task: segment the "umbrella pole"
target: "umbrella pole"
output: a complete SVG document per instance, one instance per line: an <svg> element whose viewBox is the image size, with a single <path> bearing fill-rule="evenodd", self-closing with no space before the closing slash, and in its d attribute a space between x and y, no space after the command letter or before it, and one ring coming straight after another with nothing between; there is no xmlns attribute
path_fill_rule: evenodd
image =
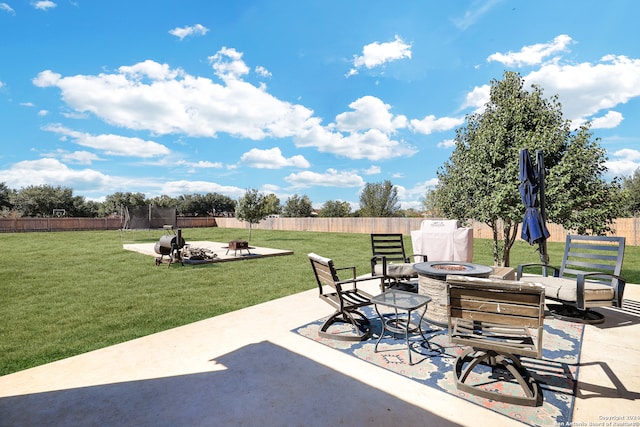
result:
<svg viewBox="0 0 640 427"><path fill-rule="evenodd" d="M536 162L539 190L539 209L543 220L546 224L547 220L545 201L545 174L544 155L542 150L536 150ZM546 266L549 262L549 258L547 250L547 242L545 238L539 243L540 261ZM547 274L546 267L543 267L543 273L546 277Z"/></svg>

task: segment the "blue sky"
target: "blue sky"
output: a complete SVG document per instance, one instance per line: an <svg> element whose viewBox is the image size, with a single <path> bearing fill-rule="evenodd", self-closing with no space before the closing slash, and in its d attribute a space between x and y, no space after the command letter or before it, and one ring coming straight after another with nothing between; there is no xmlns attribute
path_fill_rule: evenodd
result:
<svg viewBox="0 0 640 427"><path fill-rule="evenodd" d="M237 198L250 188L277 195L283 203L291 194L308 195L317 208L328 200L348 201L357 209L360 191L366 183L389 180L398 187L402 208L418 208L428 188L436 184L436 171L450 157L455 130L487 101L490 79L501 79L505 70L519 71L528 83L540 84L547 98L558 93L565 117L577 123L591 119L594 134L608 152L609 177L631 175L640 165L640 33L637 26L640 4L636 0L588 1L485 1L268 0L188 1L0 0L0 181L14 189L43 184L73 188L74 194L99 201L116 192L142 192L148 197L214 192Z"/></svg>

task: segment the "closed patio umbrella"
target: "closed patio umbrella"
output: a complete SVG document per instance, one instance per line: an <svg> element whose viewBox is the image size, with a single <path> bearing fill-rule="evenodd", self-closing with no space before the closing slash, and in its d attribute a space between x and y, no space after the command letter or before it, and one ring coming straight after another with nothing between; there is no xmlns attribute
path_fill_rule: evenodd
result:
<svg viewBox="0 0 640 427"><path fill-rule="evenodd" d="M546 240L550 235L545 223L546 218L546 214L544 210L544 157L542 151L537 150L537 167L534 167L528 150L523 148L520 152L520 161L519 178L521 182L519 186L522 200L526 210L522 226L521 238L527 241L532 245L539 244L540 258L544 264L548 264L548 257L546 247Z"/></svg>

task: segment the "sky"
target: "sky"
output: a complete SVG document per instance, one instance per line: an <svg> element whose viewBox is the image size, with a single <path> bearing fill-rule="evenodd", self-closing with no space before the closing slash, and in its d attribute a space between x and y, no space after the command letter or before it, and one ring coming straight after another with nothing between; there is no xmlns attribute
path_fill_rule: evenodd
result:
<svg viewBox="0 0 640 427"><path fill-rule="evenodd" d="M502 79L505 71L519 71L526 85L539 84L547 98L558 94L565 118L577 126L588 119L608 158L606 178L630 176L640 165L640 31L635 20L640 14L640 3L635 0L510 1L506 0L413 1L345 0L135 0L0 0L0 182L13 189L42 185L69 187L75 194L97 202L116 192L141 192L147 196L219 193L238 200L248 188L274 194L284 203L288 197L307 195L317 209L328 200L348 201L357 210L361 190L367 184L388 180L397 187L401 208L420 208L426 192L437 184L437 171L451 156L456 129L464 125L466 116L480 111L488 100L490 81Z"/></svg>

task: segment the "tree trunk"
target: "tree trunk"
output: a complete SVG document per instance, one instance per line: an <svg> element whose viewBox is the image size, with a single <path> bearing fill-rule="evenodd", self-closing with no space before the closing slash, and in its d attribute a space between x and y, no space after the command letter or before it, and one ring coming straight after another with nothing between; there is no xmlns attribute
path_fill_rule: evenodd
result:
<svg viewBox="0 0 640 427"><path fill-rule="evenodd" d="M492 222L486 223L491 227L493 239L493 251L494 265L499 266L501 261L500 257L499 244L499 237L496 223Z"/></svg>
<svg viewBox="0 0 640 427"><path fill-rule="evenodd" d="M518 227L518 223L514 223L510 221L507 224L506 221L503 230L504 240L502 262L502 266L509 267L510 265L510 251L517 237Z"/></svg>

